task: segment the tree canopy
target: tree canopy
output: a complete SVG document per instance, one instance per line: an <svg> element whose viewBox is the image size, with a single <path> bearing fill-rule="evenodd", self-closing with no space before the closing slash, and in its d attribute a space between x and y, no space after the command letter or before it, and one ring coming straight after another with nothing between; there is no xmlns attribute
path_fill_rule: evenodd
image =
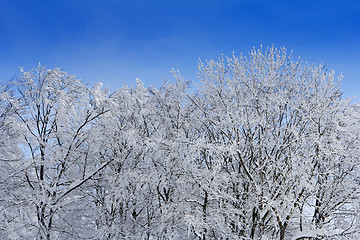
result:
<svg viewBox="0 0 360 240"><path fill-rule="evenodd" d="M254 239L359 239L359 206L360 106L342 98L340 84L342 76L336 77L334 71L328 71L322 66L308 65L286 54L286 50L272 47L265 50L253 50L247 55L224 57L199 63L198 92L191 91L188 83L176 71L174 83L167 82L160 88L145 88L139 79L135 87L123 87L111 93L100 84L90 87L60 69L47 69L41 65L30 71L21 70L22 77L0 87L0 183L0 237L11 239Z"/></svg>

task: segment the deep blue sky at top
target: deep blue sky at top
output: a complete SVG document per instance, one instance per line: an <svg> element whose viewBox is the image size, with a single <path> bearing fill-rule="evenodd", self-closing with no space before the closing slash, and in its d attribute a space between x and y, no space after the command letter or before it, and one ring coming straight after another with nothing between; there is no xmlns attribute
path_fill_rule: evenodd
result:
<svg viewBox="0 0 360 240"><path fill-rule="evenodd" d="M39 62L49 68L59 67L91 84L101 81L113 90L124 85L135 85L135 78L140 78L146 85L159 87L164 79L171 79L171 68L179 69L186 80L196 80L197 63L199 59L218 58L220 54L231 55L233 50L236 54L242 53L247 54L254 45L258 49L261 44L265 47L273 45L279 48L285 46L296 58L300 56L302 60L317 64L324 63L328 68L344 75L342 86L346 97L357 95L360 99L360 0L308 0L290 1L270 0L266 1L248 0L155 0L151 1L79 0L0 0L0 80L4 81L19 73L18 67L22 66L27 70L36 67Z"/></svg>

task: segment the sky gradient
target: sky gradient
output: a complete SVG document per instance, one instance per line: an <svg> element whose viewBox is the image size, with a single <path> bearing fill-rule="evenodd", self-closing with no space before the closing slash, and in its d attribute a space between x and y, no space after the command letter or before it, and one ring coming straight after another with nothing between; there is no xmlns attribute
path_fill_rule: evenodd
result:
<svg viewBox="0 0 360 240"><path fill-rule="evenodd" d="M360 1L343 0L315 1L300 1L212 0L187 0L177 1L167 0L141 1L137 0L127 1L103 0L50 0L44 1L0 0L0 81L5 81L19 73L18 66L28 70L37 66L39 62L49 68L61 67L67 72L75 75L91 85L100 82L114 90L125 85L135 86L135 79L139 78L148 86L160 87L163 80L172 79L170 69L179 69L183 77L188 80L196 80L197 64L200 57L202 60L218 58L220 54L229 55L242 53L246 54L254 47L266 46L284 47L296 57L300 56L303 61L316 64L324 63L326 67L344 75L342 86L345 97L360 96Z"/></svg>

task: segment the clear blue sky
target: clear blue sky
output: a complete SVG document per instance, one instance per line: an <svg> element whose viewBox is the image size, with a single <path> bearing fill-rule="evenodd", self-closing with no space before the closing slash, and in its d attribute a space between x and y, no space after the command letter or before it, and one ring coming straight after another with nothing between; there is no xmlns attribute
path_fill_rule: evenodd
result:
<svg viewBox="0 0 360 240"><path fill-rule="evenodd" d="M171 79L170 69L178 69L187 80L196 80L197 63L199 59L217 58L220 54L231 55L232 51L236 53L248 53L252 47L268 46L283 47L292 50L295 57L300 56L302 60L317 64L324 63L328 69L333 69L338 73L342 72L345 77L342 84L345 96L350 97L356 95L360 98L360 0L332 0L324 1L316 0L286 1L270 0L266 1L246 0L177 0L118 1L112 0L0 0L0 80L7 80L17 73L19 65L29 70L40 62L49 68L59 67L91 84L101 81L113 90L124 85L135 85L135 78L139 78L148 86L160 86L163 79Z"/></svg>

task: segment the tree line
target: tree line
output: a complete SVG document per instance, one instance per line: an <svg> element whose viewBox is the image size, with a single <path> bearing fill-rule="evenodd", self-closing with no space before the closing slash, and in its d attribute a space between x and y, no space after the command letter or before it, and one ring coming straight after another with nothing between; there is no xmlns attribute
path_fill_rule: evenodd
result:
<svg viewBox="0 0 360 240"><path fill-rule="evenodd" d="M159 88L145 88L139 79L134 87L123 87L111 93L100 84L90 87L58 68L50 69L40 66L30 71L21 70L21 77L0 85L0 238L8 239L241 239L359 239L359 206L360 106L342 98L340 83L341 77L321 66L308 65L286 54L286 50L273 48L253 50L246 56L221 57L217 59L198 63L198 91L191 91L187 82L175 71L173 83L167 82Z"/></svg>

